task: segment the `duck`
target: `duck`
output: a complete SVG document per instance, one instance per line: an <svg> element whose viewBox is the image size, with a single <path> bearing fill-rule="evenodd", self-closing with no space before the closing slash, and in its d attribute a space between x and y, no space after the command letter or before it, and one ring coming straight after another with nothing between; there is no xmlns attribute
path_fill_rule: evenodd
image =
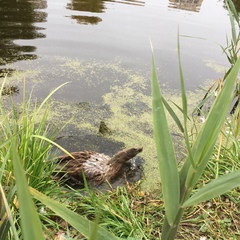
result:
<svg viewBox="0 0 240 240"><path fill-rule="evenodd" d="M63 179L65 183L66 183L72 186L84 186L84 178L86 179L88 186L96 186L101 184L114 178L118 173L122 167L125 162L135 157L138 153L142 152L143 148L141 147L134 147L132 148L127 148L120 151L111 157L102 153L87 150L78 152L71 152L72 157L69 155L64 155L57 157L57 166L55 172L54 179L56 180Z"/></svg>

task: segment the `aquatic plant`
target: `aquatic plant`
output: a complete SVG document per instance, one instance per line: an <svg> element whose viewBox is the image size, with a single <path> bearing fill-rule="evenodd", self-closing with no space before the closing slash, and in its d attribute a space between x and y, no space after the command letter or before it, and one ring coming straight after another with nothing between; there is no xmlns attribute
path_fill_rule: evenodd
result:
<svg viewBox="0 0 240 240"><path fill-rule="evenodd" d="M228 112L235 95L234 91L236 80L240 67L240 58L235 59L231 68L226 76L224 85L219 92L210 110L202 127L198 133L193 143L189 141L188 124L188 111L187 100L181 63L180 58L180 54L179 37L178 40L178 52L181 87L182 99L182 103L183 125L179 119L164 99L163 95L161 94L158 81L155 67L154 58L152 58L152 98L153 110L154 132L155 142L157 150L158 160L162 186L165 210L165 217L163 226L161 239L166 240L170 240L175 238L183 213L188 206L194 206L199 203L223 194L240 185L239 179L240 175L240 170L233 171L227 174L223 174L200 188L195 192L196 185L202 176L212 154L217 141L218 137L222 130L225 123ZM185 137L186 148L188 152L184 163L179 172L172 141L164 107L167 109L176 122Z"/></svg>

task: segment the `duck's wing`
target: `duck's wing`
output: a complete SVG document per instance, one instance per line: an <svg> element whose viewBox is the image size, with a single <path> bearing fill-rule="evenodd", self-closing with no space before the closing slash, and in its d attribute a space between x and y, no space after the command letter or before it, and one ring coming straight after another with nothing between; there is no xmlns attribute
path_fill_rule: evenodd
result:
<svg viewBox="0 0 240 240"><path fill-rule="evenodd" d="M71 153L74 159L68 155L59 156L57 160L58 161L58 165L56 169L59 170L58 176L63 176L65 173L64 178L67 182L71 182L75 185L83 185L83 173L86 179L90 185L97 185L101 183L108 178L106 175L108 172L110 165L108 165L108 161L111 160L109 156L90 151L85 151L81 152L73 152Z"/></svg>
<svg viewBox="0 0 240 240"><path fill-rule="evenodd" d="M91 156L91 155L95 153L96 152L90 151L82 151L80 152L71 152L71 155L75 158L73 158L70 156L66 154L61 156L57 157L57 163L61 165L63 165L69 162L73 162L77 161L79 163L83 163L87 161Z"/></svg>
<svg viewBox="0 0 240 240"><path fill-rule="evenodd" d="M55 170L54 179L58 179L62 178L71 185L83 185L83 178L84 166L83 164L90 158L92 157L90 156L96 152L88 151L82 151L80 152L71 152L71 154L74 158L74 159L70 156L66 154L61 156L57 157L57 166Z"/></svg>

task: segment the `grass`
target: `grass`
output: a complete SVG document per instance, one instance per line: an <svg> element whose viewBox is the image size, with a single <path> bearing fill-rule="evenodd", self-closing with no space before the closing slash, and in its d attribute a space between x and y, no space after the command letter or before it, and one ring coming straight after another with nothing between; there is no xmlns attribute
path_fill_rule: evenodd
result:
<svg viewBox="0 0 240 240"><path fill-rule="evenodd" d="M60 199L69 208L85 216L89 219L94 219L96 214L100 214L99 225L105 227L115 235L127 239L159 239L161 235L161 231L164 215L163 199L161 194L142 192L139 183L126 187L120 187L115 190L108 192L108 194L99 192L97 193L90 191L88 195L82 195L77 192L65 193L65 198ZM187 209L177 235L175 239L198 239L202 236L207 236L207 239L235 239L239 232L240 220L238 213L239 205L239 192L235 190L223 196L212 199L212 200ZM52 237L58 235L62 230L69 238L80 239L86 239L63 220L52 213L49 209L45 209L47 217L53 221L49 228L52 232Z"/></svg>
<svg viewBox="0 0 240 240"><path fill-rule="evenodd" d="M32 101L31 96L27 101L23 93L24 98L21 104L14 104L11 95L8 99L9 103L4 102L4 98L1 96L0 109L0 114L1 118L0 127L0 156L1 166L0 171L1 193L3 203L0 209L1 219L5 219L7 224L1 233L5 235L3 238L14 236L14 239L22 238L27 239L27 234L33 239L41 239L41 225L36 211L27 187L22 187L28 185L50 196L56 188L56 183L51 180L51 173L54 168L54 163L48 160L53 157L50 151L53 145L48 142L33 136L39 135L54 139L55 133L50 130L47 122L49 111L48 101L50 97L46 98L44 103L39 106ZM27 223L29 221L36 225L36 233L32 232L27 224L20 223L20 221ZM4 89L4 85L7 79L5 78L0 91L0 97ZM24 230L19 232L20 226Z"/></svg>
<svg viewBox="0 0 240 240"><path fill-rule="evenodd" d="M45 206L67 221L86 237L89 238L94 234L98 237L104 239L118 239L103 228L98 227L96 223L90 221L70 210L52 198L54 196L62 197L62 193L59 188L57 183L51 179L51 175L55 168L54 155L51 150L54 144L68 154L68 152L52 141L57 133L48 128L49 99L61 86L52 91L39 106L30 97L27 101L25 92L24 91L22 104L18 105L13 102L10 97L10 104L7 104L2 96L2 92L7 78L5 78L0 89L0 129L0 164L0 239L45 239L42 229L42 222L39 220L43 218L46 224L43 228L48 230L49 221L42 212Z"/></svg>

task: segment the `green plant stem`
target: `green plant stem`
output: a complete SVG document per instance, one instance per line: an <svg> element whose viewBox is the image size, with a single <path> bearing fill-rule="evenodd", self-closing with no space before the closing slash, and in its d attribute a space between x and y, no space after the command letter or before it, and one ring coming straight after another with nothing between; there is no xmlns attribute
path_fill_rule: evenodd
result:
<svg viewBox="0 0 240 240"><path fill-rule="evenodd" d="M161 239L164 240L174 240L177 233L178 228L184 212L184 208L181 207L183 203L184 203L186 199L188 199L192 189L188 188L185 187L185 190L182 195L181 198L178 210L176 216L176 217L172 225L169 225L168 221L167 220L166 215L165 217L162 230L162 234Z"/></svg>
<svg viewBox="0 0 240 240"><path fill-rule="evenodd" d="M183 208L179 208L178 212L176 216L176 218L172 226L170 226L168 222L166 217L165 217L163 225L161 239L164 240L174 240L175 237L181 220L184 210Z"/></svg>

